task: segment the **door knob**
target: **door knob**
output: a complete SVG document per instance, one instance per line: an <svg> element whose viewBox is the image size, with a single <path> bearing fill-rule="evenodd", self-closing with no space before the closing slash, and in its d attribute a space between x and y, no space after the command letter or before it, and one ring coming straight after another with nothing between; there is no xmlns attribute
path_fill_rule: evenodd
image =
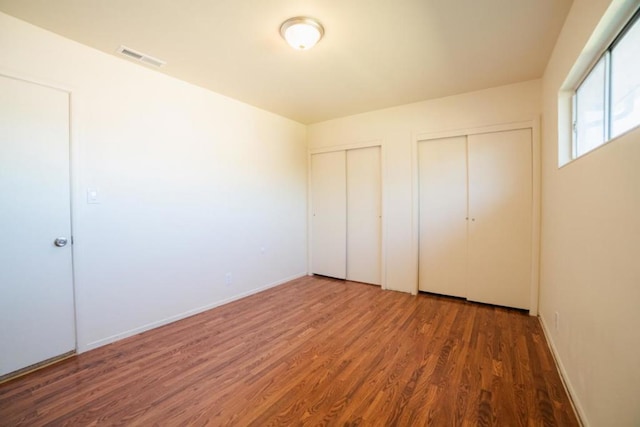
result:
<svg viewBox="0 0 640 427"><path fill-rule="evenodd" d="M68 239L64 237L59 237L54 240L54 245L58 247L63 247L67 245L68 241Z"/></svg>

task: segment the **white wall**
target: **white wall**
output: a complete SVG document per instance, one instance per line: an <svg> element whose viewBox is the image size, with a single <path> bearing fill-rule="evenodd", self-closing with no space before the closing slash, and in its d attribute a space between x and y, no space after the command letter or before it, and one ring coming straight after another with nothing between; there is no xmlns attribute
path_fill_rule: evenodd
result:
<svg viewBox="0 0 640 427"><path fill-rule="evenodd" d="M416 178L414 171L416 160L412 151L416 134L423 133L465 129L532 120L538 118L541 111L540 100L541 85L539 80L526 82L381 110L313 124L308 127L308 142L310 150L381 140L383 148L383 178L384 182L383 197L384 210L383 225L386 231L386 267L386 285L388 289L415 293L417 289L417 259L414 247L417 241L416 217L414 218L413 194Z"/></svg>
<svg viewBox="0 0 640 427"><path fill-rule="evenodd" d="M81 45L0 13L0 72L68 88L72 93L72 131L75 258L78 340L79 350L86 350L185 315L296 277L306 274L306 128L302 125ZM99 187L101 204L85 204L87 187ZM232 286L224 285L227 271L233 274Z"/></svg>
<svg viewBox="0 0 640 427"><path fill-rule="evenodd" d="M558 164L558 91L610 3L622 3L608 0L575 0L543 79L543 194L540 303L541 315L582 417L588 426L623 426L640 425L640 261L640 129L635 130L559 169ZM554 330L554 312L559 313L559 330Z"/></svg>

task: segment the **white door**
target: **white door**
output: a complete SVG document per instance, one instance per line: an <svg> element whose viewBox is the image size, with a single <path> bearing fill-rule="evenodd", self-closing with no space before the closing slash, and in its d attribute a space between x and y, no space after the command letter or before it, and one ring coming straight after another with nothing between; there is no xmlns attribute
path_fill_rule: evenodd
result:
<svg viewBox="0 0 640 427"><path fill-rule="evenodd" d="M466 136L431 140L422 142L418 144L419 165L419 290L460 297L467 297L467 278L466 274L467 260L467 189Z"/></svg>
<svg viewBox="0 0 640 427"><path fill-rule="evenodd" d="M346 151L347 172L347 279L355 281L377 285L381 285L381 170L380 147L370 147Z"/></svg>
<svg viewBox="0 0 640 427"><path fill-rule="evenodd" d="M346 158L345 151L331 152L311 155L312 228L311 233L311 273L344 279L346 279L346 215L347 211L346 184Z"/></svg>
<svg viewBox="0 0 640 427"><path fill-rule="evenodd" d="M26 82L0 76L0 227L3 243L0 247L0 377L75 350L75 337L71 243L59 247L54 244L55 238L71 238L70 214L69 129L69 98L67 93Z"/></svg>
<svg viewBox="0 0 640 427"><path fill-rule="evenodd" d="M530 307L532 228L532 140L530 128L510 131L474 135L468 136L469 192L469 280L468 299L493 304L526 309Z"/></svg>

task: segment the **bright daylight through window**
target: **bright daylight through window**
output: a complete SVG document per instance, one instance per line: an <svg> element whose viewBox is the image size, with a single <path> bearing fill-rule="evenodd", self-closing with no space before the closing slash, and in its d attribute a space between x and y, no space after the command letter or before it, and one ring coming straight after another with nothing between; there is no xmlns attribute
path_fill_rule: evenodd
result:
<svg viewBox="0 0 640 427"><path fill-rule="evenodd" d="M576 90L573 99L573 158L579 157L640 124L640 10L634 16L590 71Z"/></svg>

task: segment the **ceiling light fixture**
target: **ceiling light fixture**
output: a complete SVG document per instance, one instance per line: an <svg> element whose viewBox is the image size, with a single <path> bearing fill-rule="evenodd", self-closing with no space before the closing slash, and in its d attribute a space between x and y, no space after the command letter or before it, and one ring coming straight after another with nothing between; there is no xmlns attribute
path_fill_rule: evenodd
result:
<svg viewBox="0 0 640 427"><path fill-rule="evenodd" d="M317 20L307 17L293 17L283 22L280 28L280 34L294 49L301 50L307 50L313 47L322 37L324 33L324 28Z"/></svg>

